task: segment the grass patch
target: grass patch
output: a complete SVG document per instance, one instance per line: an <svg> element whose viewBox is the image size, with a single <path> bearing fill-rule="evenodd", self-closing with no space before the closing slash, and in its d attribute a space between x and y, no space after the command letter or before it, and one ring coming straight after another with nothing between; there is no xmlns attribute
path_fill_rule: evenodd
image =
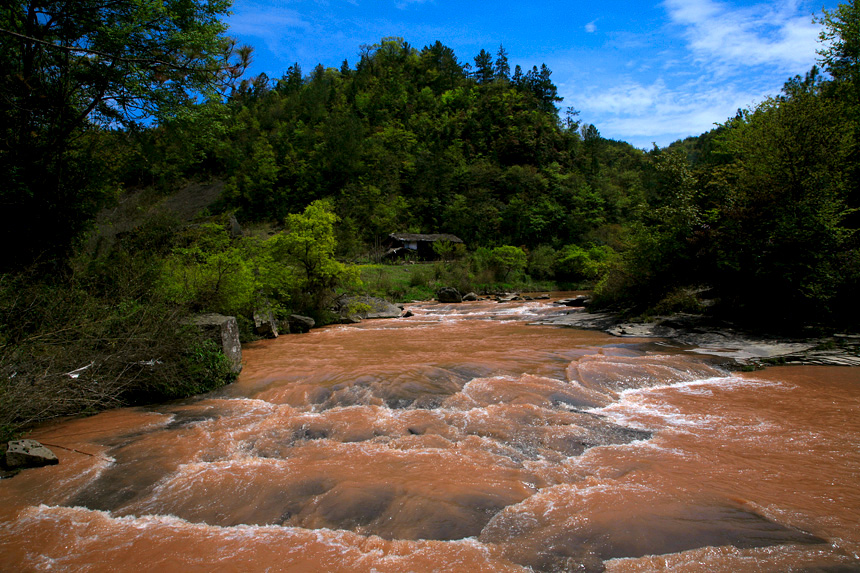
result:
<svg viewBox="0 0 860 573"><path fill-rule="evenodd" d="M372 264L358 266L363 286L362 294L384 298L397 302L407 302L433 299L437 291L443 287L452 286L464 294L471 291L481 294L504 292L545 292L558 290L558 285L552 281L536 281L527 276L521 276L514 280L506 282L495 281L492 272L473 272L461 262L444 263L433 263L399 264Z"/></svg>
<svg viewBox="0 0 860 573"><path fill-rule="evenodd" d="M363 284L363 294L387 299L397 302L407 302L432 299L439 287L435 275L432 263L397 265L373 264L359 266L360 277Z"/></svg>

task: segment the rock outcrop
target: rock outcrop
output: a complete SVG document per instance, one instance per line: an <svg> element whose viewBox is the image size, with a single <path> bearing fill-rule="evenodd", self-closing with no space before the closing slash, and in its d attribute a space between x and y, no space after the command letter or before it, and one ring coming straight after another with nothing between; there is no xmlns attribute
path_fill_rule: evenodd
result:
<svg viewBox="0 0 860 573"><path fill-rule="evenodd" d="M279 334L277 322L271 310L258 310L254 312L253 317L255 327L255 331L258 335L270 338L277 338Z"/></svg>
<svg viewBox="0 0 860 573"><path fill-rule="evenodd" d="M35 440L28 439L9 441L5 459L5 466L10 470L39 467L58 464L59 460L51 450Z"/></svg>
<svg viewBox="0 0 860 573"><path fill-rule="evenodd" d="M621 320L618 315L608 312L590 312L581 308L559 308L560 314L543 318L533 324L553 325L602 331L615 336L645 338L664 338L681 345L693 347L693 352L726 358L726 367L754 367L770 364L802 364L860 366L860 336L842 334L823 338L801 339L766 335L749 332L707 316L682 313L655 317L648 321L635 322Z"/></svg>
<svg viewBox="0 0 860 573"><path fill-rule="evenodd" d="M555 302L556 305L561 305L571 307L586 307L590 304L591 300L588 296L584 295L580 295L572 298L562 299Z"/></svg>
<svg viewBox="0 0 860 573"><path fill-rule="evenodd" d="M231 363L231 372L238 374L242 368L242 352L238 324L235 317L212 313L198 316L189 321L192 325L198 326L205 335L216 343Z"/></svg>

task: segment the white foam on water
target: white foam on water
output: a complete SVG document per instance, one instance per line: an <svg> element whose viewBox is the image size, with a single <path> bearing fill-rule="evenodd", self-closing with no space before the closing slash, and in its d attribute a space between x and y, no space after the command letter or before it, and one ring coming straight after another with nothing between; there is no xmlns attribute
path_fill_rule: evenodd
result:
<svg viewBox="0 0 860 573"><path fill-rule="evenodd" d="M655 417L662 420L667 427L679 427L707 428L718 422L719 417L705 416L698 417L682 413L675 408L661 401L652 400L651 396L668 390L686 394L709 396L713 395L713 390L719 388L723 389L747 386L775 385L771 383L731 376L720 376L641 388L631 388L623 390L619 393L619 400L607 406L588 410L588 412L603 415L622 425L630 425L639 429L648 429L653 430L658 428L644 427L636 421L643 417Z"/></svg>
<svg viewBox="0 0 860 573"><path fill-rule="evenodd" d="M214 403L223 402L230 407L237 405L245 405L249 406L247 413L268 412L279 407L280 405L260 399L243 397L231 397L229 398L212 398L207 401Z"/></svg>
<svg viewBox="0 0 860 573"><path fill-rule="evenodd" d="M299 527L276 525L253 525L241 524L233 526L222 526L190 521L170 514L156 514L115 516L110 511L96 510L77 506L71 507L40 504L26 509L22 511L17 522L9 525L16 528L21 528L29 523L40 521L70 520L74 526L88 527L94 518L122 528L132 528L139 531L161 528L188 530L221 534L233 539L251 538L260 533L276 533L280 534L303 533L322 539L330 536L339 537L357 537L358 535L348 531L321 529L309 530Z"/></svg>

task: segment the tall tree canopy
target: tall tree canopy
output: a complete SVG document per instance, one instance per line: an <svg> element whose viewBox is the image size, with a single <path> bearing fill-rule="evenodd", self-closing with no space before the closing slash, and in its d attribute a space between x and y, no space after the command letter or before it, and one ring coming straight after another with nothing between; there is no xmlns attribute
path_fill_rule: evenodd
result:
<svg viewBox="0 0 860 573"><path fill-rule="evenodd" d="M24 0L5 4L0 10L0 133L0 174L5 182L0 195L0 206L7 217L2 237L21 248L3 251L0 269L28 263L39 257L50 259L65 252L108 193L103 181L98 180L100 154L108 153L92 137L93 129L132 125L139 121L171 117L194 98L211 96L241 75L251 53L224 35L226 27L219 19L229 8L229 0L130 0L119 2L108 0Z"/></svg>
<svg viewBox="0 0 860 573"><path fill-rule="evenodd" d="M726 314L750 320L766 319L787 322L817 320L856 323L859 308L855 294L860 286L860 116L860 2L853 0L823 14L819 65L806 74L786 81L781 94L740 112L713 132L673 146L688 151L681 163L658 150L652 152L658 167L649 204L656 218L640 229L623 266L604 290L624 293L621 298L643 298L646 305L678 288L707 285L723 302L722 309Z"/></svg>

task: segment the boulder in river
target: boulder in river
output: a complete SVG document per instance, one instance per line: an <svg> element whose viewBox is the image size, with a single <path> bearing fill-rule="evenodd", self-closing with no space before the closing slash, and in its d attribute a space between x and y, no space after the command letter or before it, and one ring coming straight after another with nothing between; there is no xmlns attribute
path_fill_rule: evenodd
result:
<svg viewBox="0 0 860 573"><path fill-rule="evenodd" d="M459 303L463 301L463 297L457 289L452 287L443 287L437 291L436 296L437 300L441 303Z"/></svg>
<svg viewBox="0 0 860 573"><path fill-rule="evenodd" d="M279 333L277 323L271 310L256 310L253 314L255 329L256 333L262 336L272 338L277 338Z"/></svg>
<svg viewBox="0 0 860 573"><path fill-rule="evenodd" d="M463 294L462 300L466 302L471 302L480 300L477 294L473 292L470 292L464 295Z"/></svg>
<svg viewBox="0 0 860 573"><path fill-rule="evenodd" d="M231 371L237 375L242 369L242 352L237 321L235 317L212 313L198 316L190 320L190 323L198 327L206 336L214 341L231 363Z"/></svg>
<svg viewBox="0 0 860 573"><path fill-rule="evenodd" d="M287 321L288 331L291 333L306 333L315 326L315 320L309 317L295 314L293 314L288 317Z"/></svg>
<svg viewBox="0 0 860 573"><path fill-rule="evenodd" d="M517 293L504 293L496 296L495 300L500 303L518 301L522 300L521 296Z"/></svg>
<svg viewBox="0 0 860 573"><path fill-rule="evenodd" d="M27 439L15 440L8 443L5 462L7 468L12 469L32 468L58 464L59 460L51 450L35 440Z"/></svg>

